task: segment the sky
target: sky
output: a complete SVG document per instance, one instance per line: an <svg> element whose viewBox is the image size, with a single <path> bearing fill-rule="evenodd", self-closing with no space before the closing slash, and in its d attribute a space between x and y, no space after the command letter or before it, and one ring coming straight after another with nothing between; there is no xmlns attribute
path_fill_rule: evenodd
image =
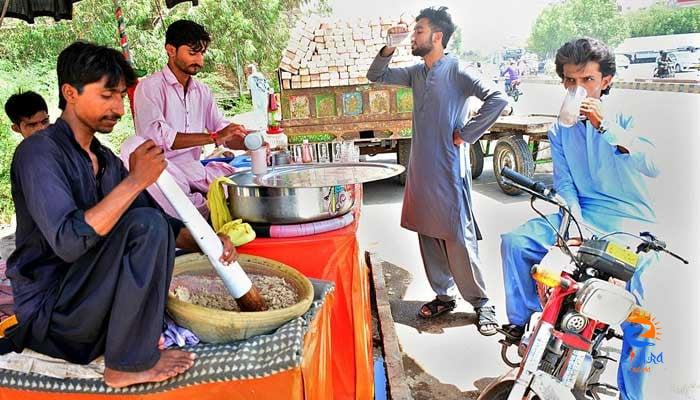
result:
<svg viewBox="0 0 700 400"><path fill-rule="evenodd" d="M463 47L464 51L477 50L486 54L500 50L503 46L512 47L523 47L526 43L531 27L539 14L553 0L443 0L439 2L412 0L395 1L379 0L328 0L332 9L334 18L353 20L358 18L369 19L381 16L386 17L398 17L403 13L407 15L417 15L420 9L431 6L447 6L455 24L462 29Z"/></svg>

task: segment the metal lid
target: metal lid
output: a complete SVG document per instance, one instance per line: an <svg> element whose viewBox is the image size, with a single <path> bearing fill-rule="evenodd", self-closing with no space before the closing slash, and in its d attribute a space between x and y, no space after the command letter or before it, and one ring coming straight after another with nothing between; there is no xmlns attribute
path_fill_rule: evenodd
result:
<svg viewBox="0 0 700 400"><path fill-rule="evenodd" d="M254 187L297 188L308 188L325 187L363 183L386 179L397 175L406 170L403 166L392 164L361 162L363 163L334 163L298 164L279 167L269 170L266 174L255 176L249 171L239 172L229 177L238 186Z"/></svg>

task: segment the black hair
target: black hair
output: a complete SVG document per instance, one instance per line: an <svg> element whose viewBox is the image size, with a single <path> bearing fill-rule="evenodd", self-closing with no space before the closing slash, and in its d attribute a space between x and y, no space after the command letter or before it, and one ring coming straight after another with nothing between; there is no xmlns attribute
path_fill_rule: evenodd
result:
<svg viewBox="0 0 700 400"><path fill-rule="evenodd" d="M31 91L27 91L25 92L20 92L9 97L5 104L5 111L12 123L19 125L23 118L30 118L35 114L42 111L48 112L48 108L46 103L42 96L35 92Z"/></svg>
<svg viewBox="0 0 700 400"><path fill-rule="evenodd" d="M186 45L198 52L205 50L211 41L210 35L202 25L189 20L178 20L169 25L166 34L166 45L170 44L177 49L181 46Z"/></svg>
<svg viewBox="0 0 700 400"><path fill-rule="evenodd" d="M447 11L447 7L442 6L438 8L431 7L421 10L415 20L416 22L423 18L429 19L431 32L443 32L442 42L443 48L446 48L449 41L456 28L452 20L450 15Z"/></svg>
<svg viewBox="0 0 700 400"><path fill-rule="evenodd" d="M563 72L564 65L571 64L582 66L591 61L598 63L600 71L604 77L609 76L614 76L616 72L616 65L614 55L606 45L597 39L589 38L580 38L566 43L558 49L555 59L556 71L559 77L564 79ZM602 95L609 94L612 84L602 91Z"/></svg>
<svg viewBox="0 0 700 400"><path fill-rule="evenodd" d="M69 84L77 89L80 94L85 85L99 81L105 77L107 78L106 87L115 88L123 80L128 88L136 83L137 79L133 69L120 52L112 48L91 43L78 41L70 45L61 52L58 58L57 69L59 92L59 108L64 111L67 103L61 92L62 84Z"/></svg>

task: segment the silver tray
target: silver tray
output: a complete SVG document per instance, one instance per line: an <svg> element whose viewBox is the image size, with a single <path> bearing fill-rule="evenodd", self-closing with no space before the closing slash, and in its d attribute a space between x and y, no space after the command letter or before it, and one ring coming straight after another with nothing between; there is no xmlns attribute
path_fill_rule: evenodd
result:
<svg viewBox="0 0 700 400"><path fill-rule="evenodd" d="M406 169L402 166L394 164L374 163L361 162L363 163L321 163L289 165L272 169L263 175L255 176L251 174L233 176L235 183L240 186L257 186L279 188L316 188L343 185L350 185L386 179L400 174ZM240 178L240 182L234 178Z"/></svg>

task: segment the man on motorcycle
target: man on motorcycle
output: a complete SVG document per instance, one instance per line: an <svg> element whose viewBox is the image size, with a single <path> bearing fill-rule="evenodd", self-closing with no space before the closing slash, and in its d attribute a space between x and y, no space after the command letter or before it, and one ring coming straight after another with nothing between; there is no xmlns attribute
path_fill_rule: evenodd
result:
<svg viewBox="0 0 700 400"><path fill-rule="evenodd" d="M511 60L509 65L501 75L506 77L505 82L505 88L506 92L510 92L511 90L516 89L521 82L520 78L520 74L514 60Z"/></svg>
<svg viewBox="0 0 700 400"><path fill-rule="evenodd" d="M654 76L656 77L663 78L670 77L672 69L672 62L669 56L667 51L661 50L659 54L661 54L657 60L657 67L656 72Z"/></svg>
<svg viewBox="0 0 700 400"><path fill-rule="evenodd" d="M582 86L589 96L581 103L580 114L586 118L568 128L554 123L548 134L551 145L554 170L554 189L567 203L575 219L600 232L629 231L655 223L656 218L644 177L656 177L659 172L651 157L655 146L648 140L638 135L631 122L632 118L619 115L615 118L604 112L601 96L609 93L616 70L614 55L607 46L595 39L583 38L566 43L556 54L556 70L566 88ZM543 218L536 218L502 236L501 252L504 271L507 313L510 324L504 325L500 331L511 341L519 341L532 314L541 310L534 280L530 275L530 268L541 261L547 252L556 242L555 233ZM645 348L631 348L627 340L642 333L642 326L625 322L623 329L625 338L618 374L618 381L623 399L642 399L642 374L631 371L630 351L634 349L637 359L645 356ZM640 300L643 293L640 281L641 274L653 257L644 257L627 288ZM556 227L561 223L561 214L547 215L548 220Z"/></svg>

